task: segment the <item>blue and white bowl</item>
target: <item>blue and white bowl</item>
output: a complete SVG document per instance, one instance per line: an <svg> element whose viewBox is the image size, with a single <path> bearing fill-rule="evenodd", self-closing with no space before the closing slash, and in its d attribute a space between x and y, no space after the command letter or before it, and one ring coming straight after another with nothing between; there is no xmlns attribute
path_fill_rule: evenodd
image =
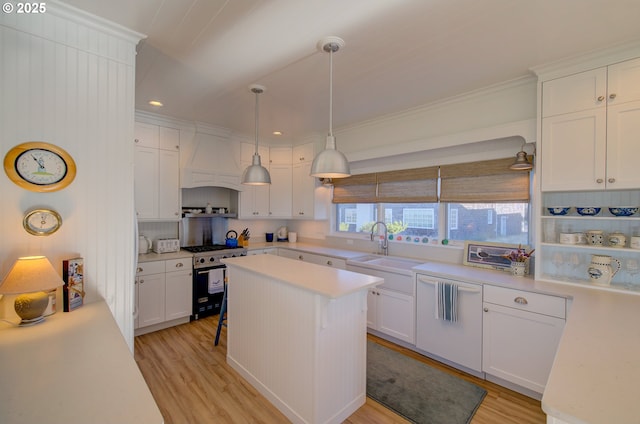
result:
<svg viewBox="0 0 640 424"><path fill-rule="evenodd" d="M633 215L637 213L639 209L638 207L609 207L609 210L611 214L615 216L624 217Z"/></svg>
<svg viewBox="0 0 640 424"><path fill-rule="evenodd" d="M548 207L547 209L549 213L549 214L558 216L561 215L565 215L569 212L570 208L571 207Z"/></svg>
<svg viewBox="0 0 640 424"><path fill-rule="evenodd" d="M599 214L602 208L598 207L577 207L576 209L579 215L584 216L594 216Z"/></svg>

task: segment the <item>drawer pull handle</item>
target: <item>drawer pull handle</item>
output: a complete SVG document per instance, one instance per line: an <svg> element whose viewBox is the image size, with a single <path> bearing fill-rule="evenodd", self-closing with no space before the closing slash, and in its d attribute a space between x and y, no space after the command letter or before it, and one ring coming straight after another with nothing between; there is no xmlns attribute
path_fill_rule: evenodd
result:
<svg viewBox="0 0 640 424"><path fill-rule="evenodd" d="M300 260L304 260L304 259L303 255L299 255L298 258Z"/></svg>
<svg viewBox="0 0 640 424"><path fill-rule="evenodd" d="M603 101L605 97L601 95L602 96L600 96L596 99L600 102L601 102Z"/></svg>
<svg viewBox="0 0 640 424"><path fill-rule="evenodd" d="M138 266L137 271L138 273L143 271L143 268L139 267Z"/></svg>
<svg viewBox="0 0 640 424"><path fill-rule="evenodd" d="M483 312L489 312L489 310L486 306L483 310L485 311Z"/></svg>
<svg viewBox="0 0 640 424"><path fill-rule="evenodd" d="M327 260L327 265L332 266L333 264L331 260L329 260L328 262Z"/></svg>
<svg viewBox="0 0 640 424"><path fill-rule="evenodd" d="M609 96L610 99L612 100L616 98L617 97L616 93L611 93Z"/></svg>
<svg viewBox="0 0 640 424"><path fill-rule="evenodd" d="M184 263L176 263L175 267L178 268L185 266L182 264Z"/></svg>
<svg viewBox="0 0 640 424"><path fill-rule="evenodd" d="M528 301L523 297L516 297L514 300L514 302L519 304L526 305L528 304Z"/></svg>

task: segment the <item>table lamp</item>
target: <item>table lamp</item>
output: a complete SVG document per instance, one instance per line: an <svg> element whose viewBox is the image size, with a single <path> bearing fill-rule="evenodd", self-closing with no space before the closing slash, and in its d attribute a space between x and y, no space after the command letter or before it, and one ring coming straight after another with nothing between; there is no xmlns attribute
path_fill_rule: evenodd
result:
<svg viewBox="0 0 640 424"><path fill-rule="evenodd" d="M36 324L45 320L43 315L48 305L49 297L46 292L63 285L63 281L45 256L31 256L18 258L0 286L0 294L19 294L15 300L14 308L17 314L21 319L20 325L23 326Z"/></svg>

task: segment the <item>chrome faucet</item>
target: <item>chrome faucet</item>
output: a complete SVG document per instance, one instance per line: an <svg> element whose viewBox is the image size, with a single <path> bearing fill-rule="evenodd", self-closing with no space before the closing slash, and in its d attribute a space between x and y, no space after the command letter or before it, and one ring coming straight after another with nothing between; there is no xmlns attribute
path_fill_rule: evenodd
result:
<svg viewBox="0 0 640 424"><path fill-rule="evenodd" d="M378 221L373 224L371 231L370 240L374 242L374 231L376 227L376 225L380 224L385 227L384 228L384 238L382 243L382 247L383 255L387 256L388 254L388 231L387 227L385 223L381 221Z"/></svg>

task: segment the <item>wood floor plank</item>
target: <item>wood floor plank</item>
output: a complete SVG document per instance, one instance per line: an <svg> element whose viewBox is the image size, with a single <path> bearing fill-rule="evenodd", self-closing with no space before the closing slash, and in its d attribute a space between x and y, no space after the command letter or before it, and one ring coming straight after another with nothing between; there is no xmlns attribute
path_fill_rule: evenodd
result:
<svg viewBox="0 0 640 424"><path fill-rule="evenodd" d="M287 422L287 418L226 363L226 329L223 328L219 346L213 346L218 316L211 316L190 323L135 337L135 359L160 409L166 424L214 423L219 424L254 423L273 424ZM540 402L487 381L475 377L377 337L369 335L369 339L451 374L483 387L488 393L472 419L471 424L544 424L547 419L540 406ZM409 422L368 397L366 403L347 419L346 424L403 424Z"/></svg>

